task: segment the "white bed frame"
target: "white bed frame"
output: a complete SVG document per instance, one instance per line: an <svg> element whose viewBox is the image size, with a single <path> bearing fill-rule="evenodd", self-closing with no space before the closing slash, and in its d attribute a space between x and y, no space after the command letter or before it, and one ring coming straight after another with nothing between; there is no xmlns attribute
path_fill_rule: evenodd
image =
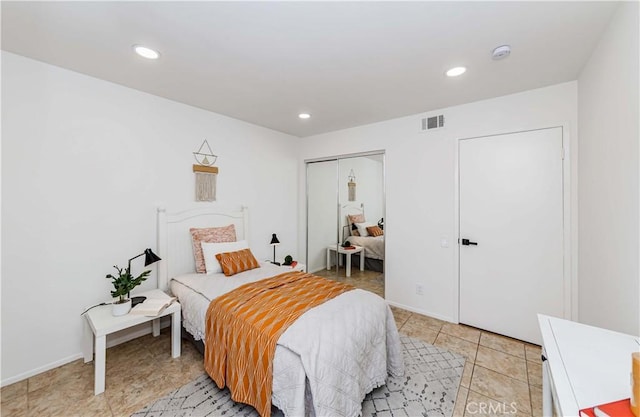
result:
<svg viewBox="0 0 640 417"><path fill-rule="evenodd" d="M195 272L195 265L189 228L219 227L234 224L237 240L248 240L248 208L244 206L225 207L208 205L189 208L173 211L169 211L163 207L157 208L157 253L161 260L158 267L158 288L164 291L168 291L170 279L175 276Z"/></svg>

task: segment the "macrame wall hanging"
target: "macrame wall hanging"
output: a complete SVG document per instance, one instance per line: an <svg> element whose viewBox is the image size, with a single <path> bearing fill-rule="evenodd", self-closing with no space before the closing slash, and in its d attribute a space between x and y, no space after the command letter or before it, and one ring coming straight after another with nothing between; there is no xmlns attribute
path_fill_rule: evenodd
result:
<svg viewBox="0 0 640 417"><path fill-rule="evenodd" d="M207 140L204 141L197 152L193 152L195 158L198 163L193 165L193 171L195 175L195 197L196 201L216 201L216 182L218 171L219 173L218 167L213 166L217 159L217 155L213 154Z"/></svg>
<svg viewBox="0 0 640 417"><path fill-rule="evenodd" d="M356 190L355 175L353 169L351 169L348 178L348 201L355 201L356 199Z"/></svg>

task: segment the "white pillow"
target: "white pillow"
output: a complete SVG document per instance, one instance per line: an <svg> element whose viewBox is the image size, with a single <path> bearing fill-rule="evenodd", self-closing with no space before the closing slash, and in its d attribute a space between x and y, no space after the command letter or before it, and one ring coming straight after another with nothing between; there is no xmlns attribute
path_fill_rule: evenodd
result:
<svg viewBox="0 0 640 417"><path fill-rule="evenodd" d="M222 269L216 257L217 254L227 252L233 252L249 248L248 242L245 240L240 240L242 241L217 243L201 242L202 251L205 263L205 269L207 274L222 273Z"/></svg>
<svg viewBox="0 0 640 417"><path fill-rule="evenodd" d="M360 236L364 237L369 236L369 234L367 230L367 227L371 227L377 225L376 223L366 222L362 222L364 223L355 223L355 224L360 235Z"/></svg>

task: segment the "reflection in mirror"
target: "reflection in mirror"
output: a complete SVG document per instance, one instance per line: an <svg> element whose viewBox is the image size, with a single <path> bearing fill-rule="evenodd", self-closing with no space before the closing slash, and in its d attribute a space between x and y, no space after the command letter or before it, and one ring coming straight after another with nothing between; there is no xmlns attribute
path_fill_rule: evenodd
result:
<svg viewBox="0 0 640 417"><path fill-rule="evenodd" d="M384 178L384 152L336 157L319 161L307 161L307 270L312 273L350 283L359 288L366 289L384 297L384 268L385 240L384 233L385 201Z"/></svg>
<svg viewBox="0 0 640 417"><path fill-rule="evenodd" d="M338 222L337 215L338 197L336 188L338 164L337 160L324 161L307 163L307 271L314 273L322 273L326 275L323 270L331 269L327 262L332 260L331 256L335 255L335 251L326 250L329 245L338 246Z"/></svg>
<svg viewBox="0 0 640 417"><path fill-rule="evenodd" d="M339 200L340 210L339 221L341 244L347 244L363 250L351 255L352 270L359 267L364 256L363 265L366 271L384 272L384 254L385 250L384 231L384 154L375 154L363 156L349 157L339 159Z"/></svg>

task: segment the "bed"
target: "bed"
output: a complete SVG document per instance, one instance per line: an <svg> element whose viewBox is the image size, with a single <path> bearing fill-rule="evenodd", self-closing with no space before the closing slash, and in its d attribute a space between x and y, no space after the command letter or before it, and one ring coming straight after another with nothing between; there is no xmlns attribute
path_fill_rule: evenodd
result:
<svg viewBox="0 0 640 417"><path fill-rule="evenodd" d="M367 221L363 203L352 202L341 206L341 217L342 243L348 241L353 245L361 246L364 248L365 264L365 269L381 272L384 272L384 263L385 243L384 234L377 236L370 235L367 231L367 226L376 226L374 225L382 226L382 223ZM353 262L359 262L359 254L354 256ZM384 233L382 227L379 232Z"/></svg>
<svg viewBox="0 0 640 417"><path fill-rule="evenodd" d="M383 299L368 291L353 289L303 313L278 339L273 360L273 367L271 404L286 416L358 416L361 412L361 403L367 393L385 383L388 374L399 375L404 373L398 333L392 313ZM209 206L194 209L170 212L164 209L158 209L158 253L163 260L159 266L158 284L160 288L171 291L181 302L184 329L194 340L207 342L205 315L211 301L246 283L258 281L287 272L286 268L263 262L260 267L228 277L222 274L198 274L194 272L194 263L189 229L193 227L219 227L231 224L235 226L237 239L248 238L248 210L244 207L221 209Z"/></svg>

